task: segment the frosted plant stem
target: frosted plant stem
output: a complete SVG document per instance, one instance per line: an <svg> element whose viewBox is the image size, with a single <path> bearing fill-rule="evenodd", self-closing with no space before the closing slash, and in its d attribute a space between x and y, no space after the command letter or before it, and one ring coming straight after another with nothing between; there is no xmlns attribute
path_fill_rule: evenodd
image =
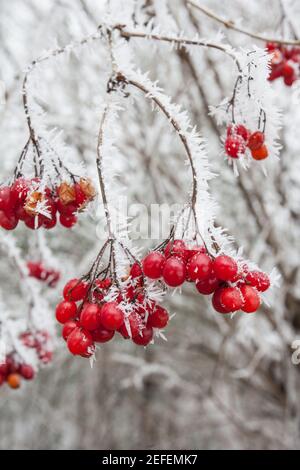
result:
<svg viewBox="0 0 300 470"><path fill-rule="evenodd" d="M222 18L208 8L201 5L192 0L186 0L186 4L191 6L202 12L204 14L215 21L221 24L227 28L240 33L247 36L261 41L294 46L300 46L300 40L294 40L281 38L267 37L240 27L237 27L232 20L226 20Z"/></svg>

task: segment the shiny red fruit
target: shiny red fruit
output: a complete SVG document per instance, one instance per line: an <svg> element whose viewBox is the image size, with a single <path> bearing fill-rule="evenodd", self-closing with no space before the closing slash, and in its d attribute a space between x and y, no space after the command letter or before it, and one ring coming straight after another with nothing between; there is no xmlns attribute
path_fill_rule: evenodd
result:
<svg viewBox="0 0 300 470"><path fill-rule="evenodd" d="M203 295L209 295L213 293L218 287L220 283L219 279L212 273L211 273L210 277L202 281L196 281L196 287L199 293Z"/></svg>
<svg viewBox="0 0 300 470"><path fill-rule="evenodd" d="M126 339L133 338L140 334L141 326L141 319L139 315L137 313L133 312L127 317L127 321L129 322L130 331L130 335L124 320L124 322L118 330L119 333Z"/></svg>
<svg viewBox="0 0 300 470"><path fill-rule="evenodd" d="M15 206L15 203L10 187L6 186L2 186L4 187L0 187L0 210L5 212L6 215L10 215L14 210Z"/></svg>
<svg viewBox="0 0 300 470"><path fill-rule="evenodd" d="M226 255L220 255L215 258L215 259L212 265L212 268L217 278L224 281L233 281L236 276L238 272L238 266L234 259Z"/></svg>
<svg viewBox="0 0 300 470"><path fill-rule="evenodd" d="M251 271L249 272L248 272L245 279L251 286L255 287L258 291L263 292L267 290L270 286L270 280L268 275L262 272L258 271Z"/></svg>
<svg viewBox="0 0 300 470"><path fill-rule="evenodd" d="M231 312L225 308L223 304L222 306L221 300L221 296L223 289L224 288L219 288L217 289L216 289L212 297L212 303L213 307L217 312L223 314L227 314Z"/></svg>
<svg viewBox="0 0 300 470"><path fill-rule="evenodd" d="M158 279L161 277L164 265L166 260L164 255L158 252L151 252L143 259L142 264L143 271L145 275L146 276L152 279Z"/></svg>
<svg viewBox="0 0 300 470"><path fill-rule="evenodd" d="M70 320L75 318L77 315L77 308L76 303L72 301L68 301L64 300L57 305L56 310L56 318L58 322L63 324Z"/></svg>
<svg viewBox="0 0 300 470"><path fill-rule="evenodd" d="M103 327L109 330L117 330L120 328L124 321L124 315L117 302L109 302L105 304L104 304L101 310L101 314L100 316Z"/></svg>
<svg viewBox="0 0 300 470"><path fill-rule="evenodd" d="M27 197L28 192L29 190L30 182L24 178L22 177L20 178L19 178L12 184L11 189L11 194L14 201L18 206L23 205Z"/></svg>
<svg viewBox="0 0 300 470"><path fill-rule="evenodd" d="M133 337L133 342L138 345L143 346L144 346L148 345L151 341L153 337L153 331L152 327L145 326L147 327L143 328L139 335L137 335L134 339Z"/></svg>
<svg viewBox="0 0 300 470"><path fill-rule="evenodd" d="M73 355L82 355L88 357L94 353L94 344L92 336L90 332L81 328L75 328L70 334L67 339L67 344L68 348Z"/></svg>
<svg viewBox="0 0 300 470"><path fill-rule="evenodd" d="M79 322L75 320L68 320L64 325L62 329L62 336L65 341L66 341L71 332L77 327L79 326Z"/></svg>
<svg viewBox="0 0 300 470"><path fill-rule="evenodd" d="M32 366L25 364L21 364L20 369L19 371L22 377L27 380L31 380L34 378L35 374L35 372Z"/></svg>
<svg viewBox="0 0 300 470"><path fill-rule="evenodd" d="M96 304L89 303L85 303L82 309L80 316L80 323L82 327L90 331L98 329L101 325L100 315L101 311L101 308Z"/></svg>
<svg viewBox="0 0 300 470"><path fill-rule="evenodd" d="M162 329L166 327L168 323L169 319L169 315L167 311L163 308L161 306L157 306L152 313L150 313L148 317L147 326L149 326L153 328L157 328Z"/></svg>
<svg viewBox="0 0 300 470"><path fill-rule="evenodd" d="M203 253L198 253L193 256L190 260L187 265L187 272L188 278L194 281L202 281L210 277L212 270L212 260L207 254Z"/></svg>
<svg viewBox="0 0 300 470"><path fill-rule="evenodd" d="M142 268L139 263L136 262L131 266L130 271L130 275L133 279L142 276L143 274Z"/></svg>
<svg viewBox="0 0 300 470"><path fill-rule="evenodd" d="M226 311L233 312L239 310L243 307L243 298L239 289L240 288L234 287L223 287L219 295L220 304L223 306Z"/></svg>
<svg viewBox="0 0 300 470"><path fill-rule="evenodd" d="M16 216L13 213L8 215L2 210L0 210L0 226L5 229L7 230L11 230L15 229L18 224L18 220Z"/></svg>
<svg viewBox="0 0 300 470"><path fill-rule="evenodd" d="M249 146L250 150L257 150L263 146L265 139L265 134L259 131L256 131L250 135L248 143L248 148Z"/></svg>
<svg viewBox="0 0 300 470"><path fill-rule="evenodd" d="M171 256L176 256L180 257L185 258L186 254L187 247L184 241L179 239L175 239L177 240L173 240L169 241L165 248L164 253L166 258L168 258Z"/></svg>
<svg viewBox="0 0 300 470"><path fill-rule="evenodd" d="M252 313L256 311L259 307L261 303L260 297L256 289L251 286L245 284L239 287L244 301L243 305L242 310L247 313Z"/></svg>
<svg viewBox="0 0 300 470"><path fill-rule="evenodd" d="M73 215L67 216L63 214L60 214L59 220L61 225L67 228L71 228L76 224L78 219L76 215Z"/></svg>
<svg viewBox="0 0 300 470"><path fill-rule="evenodd" d="M107 330L102 327L100 327L100 328L91 332L93 340L93 341L101 343L104 343L109 341L114 337L115 331L111 330Z"/></svg>
<svg viewBox="0 0 300 470"><path fill-rule="evenodd" d="M164 266L162 275L165 283L171 287L177 287L183 284L185 280L186 274L186 268L185 264L183 260L175 256L170 256L172 257L168 258Z"/></svg>
<svg viewBox="0 0 300 470"><path fill-rule="evenodd" d="M227 131L227 136L233 136L237 135L243 138L244 141L247 142L249 137L250 133L246 127L244 125L240 124L238 125L232 125L228 126Z"/></svg>
<svg viewBox="0 0 300 470"><path fill-rule="evenodd" d="M78 301L82 300L86 297L88 290L88 284L85 282L78 279L71 279L65 286L63 292L63 297L67 300Z"/></svg>

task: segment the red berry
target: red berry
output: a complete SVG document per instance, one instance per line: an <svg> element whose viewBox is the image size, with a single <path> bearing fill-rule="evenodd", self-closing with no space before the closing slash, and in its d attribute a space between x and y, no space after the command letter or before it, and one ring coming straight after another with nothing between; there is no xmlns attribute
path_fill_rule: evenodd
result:
<svg viewBox="0 0 300 470"><path fill-rule="evenodd" d="M217 278L224 281L233 281L238 272L238 266L234 259L226 255L219 255L214 260L212 268Z"/></svg>
<svg viewBox="0 0 300 470"><path fill-rule="evenodd" d="M52 361L53 355L52 351L43 350L42 348L39 353L39 358L43 364L47 364Z"/></svg>
<svg viewBox="0 0 300 470"><path fill-rule="evenodd" d="M65 286L63 292L63 297L67 300L78 301L83 300L86 296L88 291L88 287L89 287L87 283L78 279L71 279Z"/></svg>
<svg viewBox="0 0 300 470"><path fill-rule="evenodd" d="M17 205L23 205L27 197L29 189L30 183L29 185L29 181L24 178L18 178L13 184L11 187L11 194L13 199Z"/></svg>
<svg viewBox="0 0 300 470"><path fill-rule="evenodd" d="M116 330L120 328L124 321L124 315L122 311L119 307L117 303L118 302L109 302L105 304L104 304L101 310L101 322L104 327L105 328L109 330Z"/></svg>
<svg viewBox="0 0 300 470"><path fill-rule="evenodd" d="M246 149L245 141L244 140L241 136L237 135L233 136L228 136L225 142L225 150L228 155L233 158L238 158L240 154L244 154Z"/></svg>
<svg viewBox="0 0 300 470"><path fill-rule="evenodd" d="M9 371L9 368L7 363L6 361L2 363L0 363L0 375L2 376L6 376Z"/></svg>
<svg viewBox="0 0 300 470"><path fill-rule="evenodd" d="M23 378L27 380L31 380L34 378L35 374L35 372L32 366L25 364L21 364L20 369L20 373Z"/></svg>
<svg viewBox="0 0 300 470"><path fill-rule="evenodd" d="M66 341L71 332L77 327L79 326L79 322L75 320L68 320L64 325L62 329L62 336L65 341Z"/></svg>
<svg viewBox="0 0 300 470"><path fill-rule="evenodd" d="M152 279L158 279L161 277L164 265L166 260L165 259L164 255L158 252L151 252L143 259L142 264L144 274L148 277Z"/></svg>
<svg viewBox="0 0 300 470"><path fill-rule="evenodd" d="M261 148L264 143L265 137L264 133L260 132L261 131L256 131L250 135L248 143L248 148L249 146L250 150L257 150Z"/></svg>
<svg viewBox="0 0 300 470"><path fill-rule="evenodd" d="M192 257L187 265L187 272L188 276L191 280L196 281L196 280L201 281L207 279L210 275L212 271L212 260L207 254L203 253L198 253Z"/></svg>
<svg viewBox="0 0 300 470"><path fill-rule="evenodd" d="M294 77L294 75L295 71L293 67L290 63L286 62L283 67L282 74L284 78L290 78Z"/></svg>
<svg viewBox="0 0 300 470"><path fill-rule="evenodd" d="M41 227L42 223L42 221L41 217L37 216L32 216L27 214L27 216L24 220L25 225L29 228L33 230L35 230Z"/></svg>
<svg viewBox="0 0 300 470"><path fill-rule="evenodd" d="M42 264L39 262L32 262L28 261L27 264L28 272L29 276L34 277L37 279L41 280L43 277L44 270Z"/></svg>
<svg viewBox="0 0 300 470"><path fill-rule="evenodd" d="M98 329L91 332L93 340L93 341L101 343L104 343L109 341L114 337L115 331L111 330L107 330L102 327L98 328Z"/></svg>
<svg viewBox="0 0 300 470"><path fill-rule="evenodd" d="M133 338L133 342L138 345L145 346L149 344L153 337L153 331L152 327L147 326L141 330L140 334Z"/></svg>
<svg viewBox="0 0 300 470"><path fill-rule="evenodd" d="M74 202L78 209L80 209L83 207L84 207L86 200L87 202L87 197L81 188L79 184L80 183L76 183L74 187L75 187L75 200Z"/></svg>
<svg viewBox="0 0 300 470"><path fill-rule="evenodd" d="M297 79L295 75L291 76L284 77L284 81L285 85L289 86L289 87L293 85L293 84Z"/></svg>
<svg viewBox="0 0 300 470"><path fill-rule="evenodd" d="M101 325L100 316L101 308L96 304L89 303L85 303L81 312L80 318L80 322L81 326L90 331L98 329Z"/></svg>
<svg viewBox="0 0 300 470"><path fill-rule="evenodd" d="M76 215L73 215L67 216L63 214L60 214L59 220L61 225L67 228L72 228L76 223L78 219Z"/></svg>
<svg viewBox="0 0 300 470"><path fill-rule="evenodd" d="M161 329L166 327L168 323L169 319L169 315L167 311L163 308L160 306L156 306L156 307L152 313L151 312L148 318L147 325L153 328L157 328Z"/></svg>
<svg viewBox="0 0 300 470"><path fill-rule="evenodd" d="M270 280L267 274L264 273L259 271L251 271L249 272L248 272L245 279L251 286L255 287L258 291L263 292L267 290L270 286Z"/></svg>
<svg viewBox="0 0 300 470"><path fill-rule="evenodd" d="M268 157L269 154L266 145L262 145L259 149L255 150L251 150L251 155L253 159L258 160L263 160Z"/></svg>
<svg viewBox="0 0 300 470"><path fill-rule="evenodd" d="M139 263L136 262L131 266L130 271L130 276L133 278L137 278L143 275L142 267L141 267Z"/></svg>
<svg viewBox="0 0 300 470"><path fill-rule="evenodd" d="M182 259L176 257L176 256L172 256L168 258L164 266L163 273L162 272L164 281L168 286L173 287L177 287L183 284L185 280L186 272L186 268L185 264Z"/></svg>
<svg viewBox="0 0 300 470"><path fill-rule="evenodd" d="M73 216L76 211L77 211L77 207L74 203L70 203L66 205L62 204L62 202L58 199L56 203L56 206L59 213L67 217Z"/></svg>
<svg viewBox="0 0 300 470"><path fill-rule="evenodd" d="M233 312L238 310L242 308L243 304L243 299L240 291L239 288L235 287L226 287L221 289L221 291L219 295L220 304L223 306L226 311Z"/></svg>
<svg viewBox="0 0 300 470"><path fill-rule="evenodd" d="M6 215L10 215L14 210L15 206L15 203L10 187L6 186L0 188L0 210L5 212Z"/></svg>
<svg viewBox="0 0 300 470"><path fill-rule="evenodd" d="M222 306L221 299L221 295L223 291L223 288L219 288L215 290L215 291L212 298L212 304L215 310L220 313L225 314L230 313L230 311L225 308L223 304Z"/></svg>
<svg viewBox="0 0 300 470"><path fill-rule="evenodd" d="M69 301L64 300L57 305L56 310L56 317L57 321L63 324L70 320L75 318L77 315L77 307L75 302Z"/></svg>
<svg viewBox="0 0 300 470"><path fill-rule="evenodd" d="M132 338L136 337L140 333L141 329L141 319L139 315L137 313L133 312L127 318L128 323L129 321L130 331L131 334L129 334L125 321L124 322L118 330L119 332L125 339Z"/></svg>
<svg viewBox="0 0 300 470"><path fill-rule="evenodd" d="M233 136L237 135L243 138L244 141L247 142L250 134L246 127L244 125L240 124L238 125L229 125L227 129L227 136Z"/></svg>
<svg viewBox="0 0 300 470"><path fill-rule="evenodd" d="M178 239L178 240L169 241L165 248L164 253L166 257L167 258L168 258L173 255L176 256L180 257L185 258L187 248L185 242L182 240Z"/></svg>
<svg viewBox="0 0 300 470"><path fill-rule="evenodd" d="M244 312L249 313L255 312L259 307L261 302L259 295L256 289L248 285L245 284L239 287L244 301L242 309Z"/></svg>
<svg viewBox="0 0 300 470"><path fill-rule="evenodd" d="M196 287L199 293L203 294L204 295L209 295L213 293L218 287L220 283L218 277L217 279L213 273L211 273L210 277L202 281L196 281Z"/></svg>
<svg viewBox="0 0 300 470"><path fill-rule="evenodd" d="M68 348L73 355L82 355L88 357L94 353L94 344L91 333L81 328L75 328L70 334L67 339L67 344Z"/></svg>
<svg viewBox="0 0 300 470"><path fill-rule="evenodd" d="M11 230L15 229L18 224L18 220L16 216L13 214L11 214L7 215L4 211L0 210L0 226L5 229L7 230Z"/></svg>

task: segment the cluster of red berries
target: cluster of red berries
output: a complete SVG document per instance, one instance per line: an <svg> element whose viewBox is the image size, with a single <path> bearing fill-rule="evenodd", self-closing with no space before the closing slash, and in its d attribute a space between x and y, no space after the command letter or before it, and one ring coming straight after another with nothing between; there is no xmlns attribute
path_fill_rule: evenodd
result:
<svg viewBox="0 0 300 470"><path fill-rule="evenodd" d="M28 273L30 277L33 277L45 283L50 287L55 288L60 278L60 272L51 268L48 268L44 266L42 262L32 262L28 261L27 263Z"/></svg>
<svg viewBox="0 0 300 470"><path fill-rule="evenodd" d="M241 310L247 313L255 312L259 308L261 301L259 293L267 290L270 286L270 281L267 275L259 271L252 271L244 264L240 267L234 259L225 255L219 255L214 258L208 254L204 246L188 248L184 240L175 240L169 242L165 247L164 252L156 251L149 253L143 260L142 265L144 275L153 280L163 280L166 285L172 287L181 286L185 281L194 282L199 293L206 295L213 294L212 305L217 312L225 314Z"/></svg>
<svg viewBox="0 0 300 470"><path fill-rule="evenodd" d="M20 387L22 378L26 380L31 380L35 377L35 372L32 366L22 362L19 362L15 354L11 354L6 357L4 362L0 363L0 386L6 382L12 389L16 389Z"/></svg>
<svg viewBox="0 0 300 470"><path fill-rule="evenodd" d="M59 323L63 324L62 335L67 344L69 350L72 354L84 357L89 357L95 353L95 343L104 343L110 341L117 331L125 339L131 338L134 343L141 346L146 346L153 340L154 328L161 329L165 328L169 320L169 313L155 302L145 298L143 287L144 282L142 270L138 263L134 263L130 268L128 279L124 292L120 291L114 300L106 301L105 297L109 294L113 282L108 278L100 280L99 278L90 283L79 279L72 279L65 286L63 292L64 300L59 303L56 308L56 318Z"/></svg>
<svg viewBox="0 0 300 470"><path fill-rule="evenodd" d="M24 345L28 348L35 349L38 358L40 362L44 364L48 364L53 359L53 354L51 342L51 338L49 334L46 330L38 330L34 332L28 331L25 332L20 335L20 339Z"/></svg>
<svg viewBox="0 0 300 470"><path fill-rule="evenodd" d="M252 158L256 160L263 160L267 158L269 154L267 147L264 142L265 142L265 137L264 133L260 131L256 131L251 133L244 125L241 124L237 125L229 125L227 129L227 136L225 142L225 150L228 156L237 159L241 155L245 154L247 148L250 150Z"/></svg>
<svg viewBox="0 0 300 470"><path fill-rule="evenodd" d="M267 43L266 47L269 53L272 54L271 65L271 70L270 74L268 78L271 82L283 76L284 83L288 86L292 86L299 76L300 52L300 47L289 47L282 45L274 43Z"/></svg>
<svg viewBox="0 0 300 470"><path fill-rule="evenodd" d="M82 178L73 184L62 182L57 188L42 188L42 184L40 178L34 178L28 179L21 177L15 180L10 186L2 186L0 189L0 226L7 230L11 230L15 229L19 221L23 221L28 228L35 229L43 227L47 229L52 229L57 224L57 212L59 215L60 224L67 228L72 228L77 221L76 213L84 209L88 202L94 198L95 194L94 188L90 180Z"/></svg>

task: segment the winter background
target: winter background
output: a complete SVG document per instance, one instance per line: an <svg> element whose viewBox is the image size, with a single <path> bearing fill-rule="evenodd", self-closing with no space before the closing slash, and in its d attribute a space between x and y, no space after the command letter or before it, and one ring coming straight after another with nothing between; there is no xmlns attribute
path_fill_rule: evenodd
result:
<svg viewBox="0 0 300 470"><path fill-rule="evenodd" d="M170 36L181 36L221 44L243 64L248 50L258 50L251 106L241 96L236 109L251 120L253 109L263 102L267 115L271 153L263 172L261 162L252 162L249 168L239 167L235 173L223 155L221 139L225 131L221 110L216 113L212 110L231 95L238 71L229 53L198 46L178 49L171 44L145 39L130 39L117 53L125 68L130 50L137 68L164 89L165 93L184 108L205 140L208 159L215 177L210 182L210 191L218 205L217 223L226 228L248 257L269 273L275 265L281 274L281 286L272 290L269 307L264 304L256 315L222 316L215 312L207 299L189 285L165 299L165 303L174 316L166 332L167 342L161 339L144 349L118 338L100 348L92 369L87 360L73 357L67 351L54 320L54 310L65 281L85 272L101 246L100 234L104 221L94 205L71 231L58 227L49 232L33 232L21 226L9 235L1 228L0 243L1 333L17 341L17 325L26 320L28 308L24 282L14 262L35 259L41 252L44 262L62 272L61 282L54 290L31 281L38 302L34 318L56 337L53 363L40 369L35 379L15 391L3 386L0 390L0 448L21 449L270 449L295 449L300 447L300 366L292 363L293 342L300 338L299 243L299 127L300 123L298 82L287 88L282 81L266 82L267 61L263 53L264 42L228 29L180 0L106 0L0 1L0 75L1 85L0 130L1 181L10 177L27 136L22 100L22 78L29 64L48 50L78 41L97 32L98 25L108 21L149 32L154 29ZM46 133L67 161L94 178L97 135L100 117L107 99L106 85L112 71L107 49L99 38L40 64L31 74L29 89L37 128ZM123 109L112 129L119 151L109 167L116 175L116 180L125 187L129 202L148 205L184 203L191 176L184 165L182 150L167 121L138 93L133 91L122 103ZM238 25L267 37L292 37L290 30L299 28L300 4L292 0L228 1L194 0ZM144 237L133 242L145 253L159 241Z"/></svg>

